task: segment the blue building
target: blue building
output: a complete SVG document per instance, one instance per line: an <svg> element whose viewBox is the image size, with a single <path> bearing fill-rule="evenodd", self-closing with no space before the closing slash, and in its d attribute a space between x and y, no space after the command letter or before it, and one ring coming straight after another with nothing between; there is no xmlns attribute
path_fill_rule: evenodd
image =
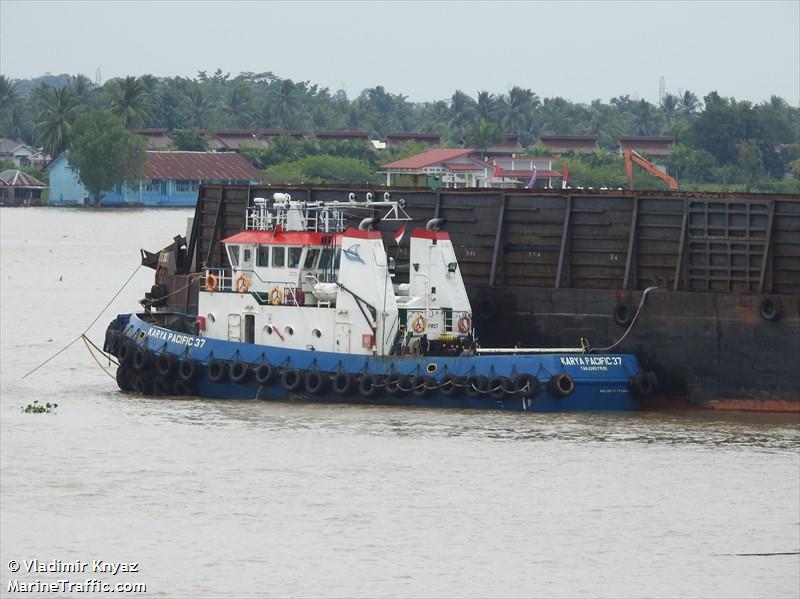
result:
<svg viewBox="0 0 800 599"><path fill-rule="evenodd" d="M118 185L102 194L102 206L195 206L199 185L203 183L238 184L259 184L263 179L263 173L236 153L220 153L172 151L147 151L146 178ZM48 167L50 191L48 204L53 205L93 205L93 199L79 180L77 174L69 166L66 153L62 153Z"/></svg>

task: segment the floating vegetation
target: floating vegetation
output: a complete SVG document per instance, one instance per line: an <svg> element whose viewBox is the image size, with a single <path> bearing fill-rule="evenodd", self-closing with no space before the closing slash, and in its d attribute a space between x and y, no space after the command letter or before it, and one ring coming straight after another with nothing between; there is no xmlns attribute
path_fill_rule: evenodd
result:
<svg viewBox="0 0 800 599"><path fill-rule="evenodd" d="M41 413L52 413L54 409L58 407L58 403L53 403L39 404L38 400L34 400L34 402L29 404L25 407L21 407L21 411L25 413L32 413L36 414Z"/></svg>

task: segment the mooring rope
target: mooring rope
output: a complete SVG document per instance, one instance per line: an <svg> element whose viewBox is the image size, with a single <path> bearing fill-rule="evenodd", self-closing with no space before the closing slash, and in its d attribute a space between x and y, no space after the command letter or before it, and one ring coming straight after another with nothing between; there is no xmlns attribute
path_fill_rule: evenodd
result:
<svg viewBox="0 0 800 599"><path fill-rule="evenodd" d="M600 348L592 348L592 351L599 352L605 352L610 351L622 343L632 329L636 321L645 302L647 295L652 291L660 288L657 286L653 286L645 289L643 293L636 311L627 329L621 337L614 343L608 347Z"/></svg>
<svg viewBox="0 0 800 599"><path fill-rule="evenodd" d="M82 334L81 338L86 346L87 349L94 360L105 374L106 373L112 379L116 380L116 377L112 374L106 368L97 358L92 348L93 347L99 351L103 355L109 358L109 363L113 363L117 366L119 364L111 359L110 355L108 355L99 348L84 334Z"/></svg>
<svg viewBox="0 0 800 599"><path fill-rule="evenodd" d="M133 278L141 267L141 262L134 270L125 282L90 324L75 338L65 346L21 377L23 379L24 379L44 366L68 349L79 340L86 335L89 330L99 319L108 308L116 299Z"/></svg>

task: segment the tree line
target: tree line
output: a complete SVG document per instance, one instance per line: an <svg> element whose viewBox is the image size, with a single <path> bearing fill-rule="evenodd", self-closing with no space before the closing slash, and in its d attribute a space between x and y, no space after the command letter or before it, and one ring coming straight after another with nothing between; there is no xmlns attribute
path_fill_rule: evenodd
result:
<svg viewBox="0 0 800 599"><path fill-rule="evenodd" d="M542 152L536 141L541 134L595 134L603 151L592 157L567 157L563 161L578 178L575 184L600 184L604 177L612 177L606 184L615 184L623 172L616 151L619 135L667 135L675 137L677 145L666 165L683 186L707 187L738 185L773 191L797 192L800 173L800 110L775 95L761 104L724 97L713 90L701 98L690 91L665 95L658 104L623 95L606 102L575 103L560 97L541 97L531 89L514 86L506 94L480 90L473 96L457 89L449 99L430 102L411 102L406 95L390 93L381 86L365 89L356 98L311 83L282 78L270 72L245 72L232 77L219 69L211 74L203 70L194 77L127 76L96 85L84 75L63 75L16 82L0 75L0 135L20 139L54 156L71 146L74 125L81 114L105 112L112 114L128 129L144 127L163 128L176 132L176 147L195 149L205 147L201 130L239 129L326 130L365 130L378 139L391 132L428 132L441 134L443 144L486 148L507 133L517 135L529 152ZM245 151L244 155L255 164L285 179L313 181L329 178L331 169L345 167L328 157L352 160L348 168L361 177L389 158L359 144L286 141L270 149Z"/></svg>

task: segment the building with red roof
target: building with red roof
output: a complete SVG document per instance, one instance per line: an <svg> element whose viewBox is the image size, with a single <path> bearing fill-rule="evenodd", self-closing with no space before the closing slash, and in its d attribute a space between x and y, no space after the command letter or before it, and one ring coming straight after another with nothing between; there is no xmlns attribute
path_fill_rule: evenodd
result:
<svg viewBox="0 0 800 599"><path fill-rule="evenodd" d="M149 206L195 206L200 185L212 183L254 185L262 183L264 174L235 152L224 152L148 151L144 178L116 185L102 195L102 205ZM85 205L90 203L89 193L80 181L79 175L69 167L67 153L63 153L48 166L50 188L49 203L56 205Z"/></svg>
<svg viewBox="0 0 800 599"><path fill-rule="evenodd" d="M386 173L386 186L398 183L420 186L435 186L440 185L453 188L468 187L491 187L490 181L494 171L494 167L480 158L479 154L473 148L434 148L416 155L382 165L378 171Z"/></svg>

